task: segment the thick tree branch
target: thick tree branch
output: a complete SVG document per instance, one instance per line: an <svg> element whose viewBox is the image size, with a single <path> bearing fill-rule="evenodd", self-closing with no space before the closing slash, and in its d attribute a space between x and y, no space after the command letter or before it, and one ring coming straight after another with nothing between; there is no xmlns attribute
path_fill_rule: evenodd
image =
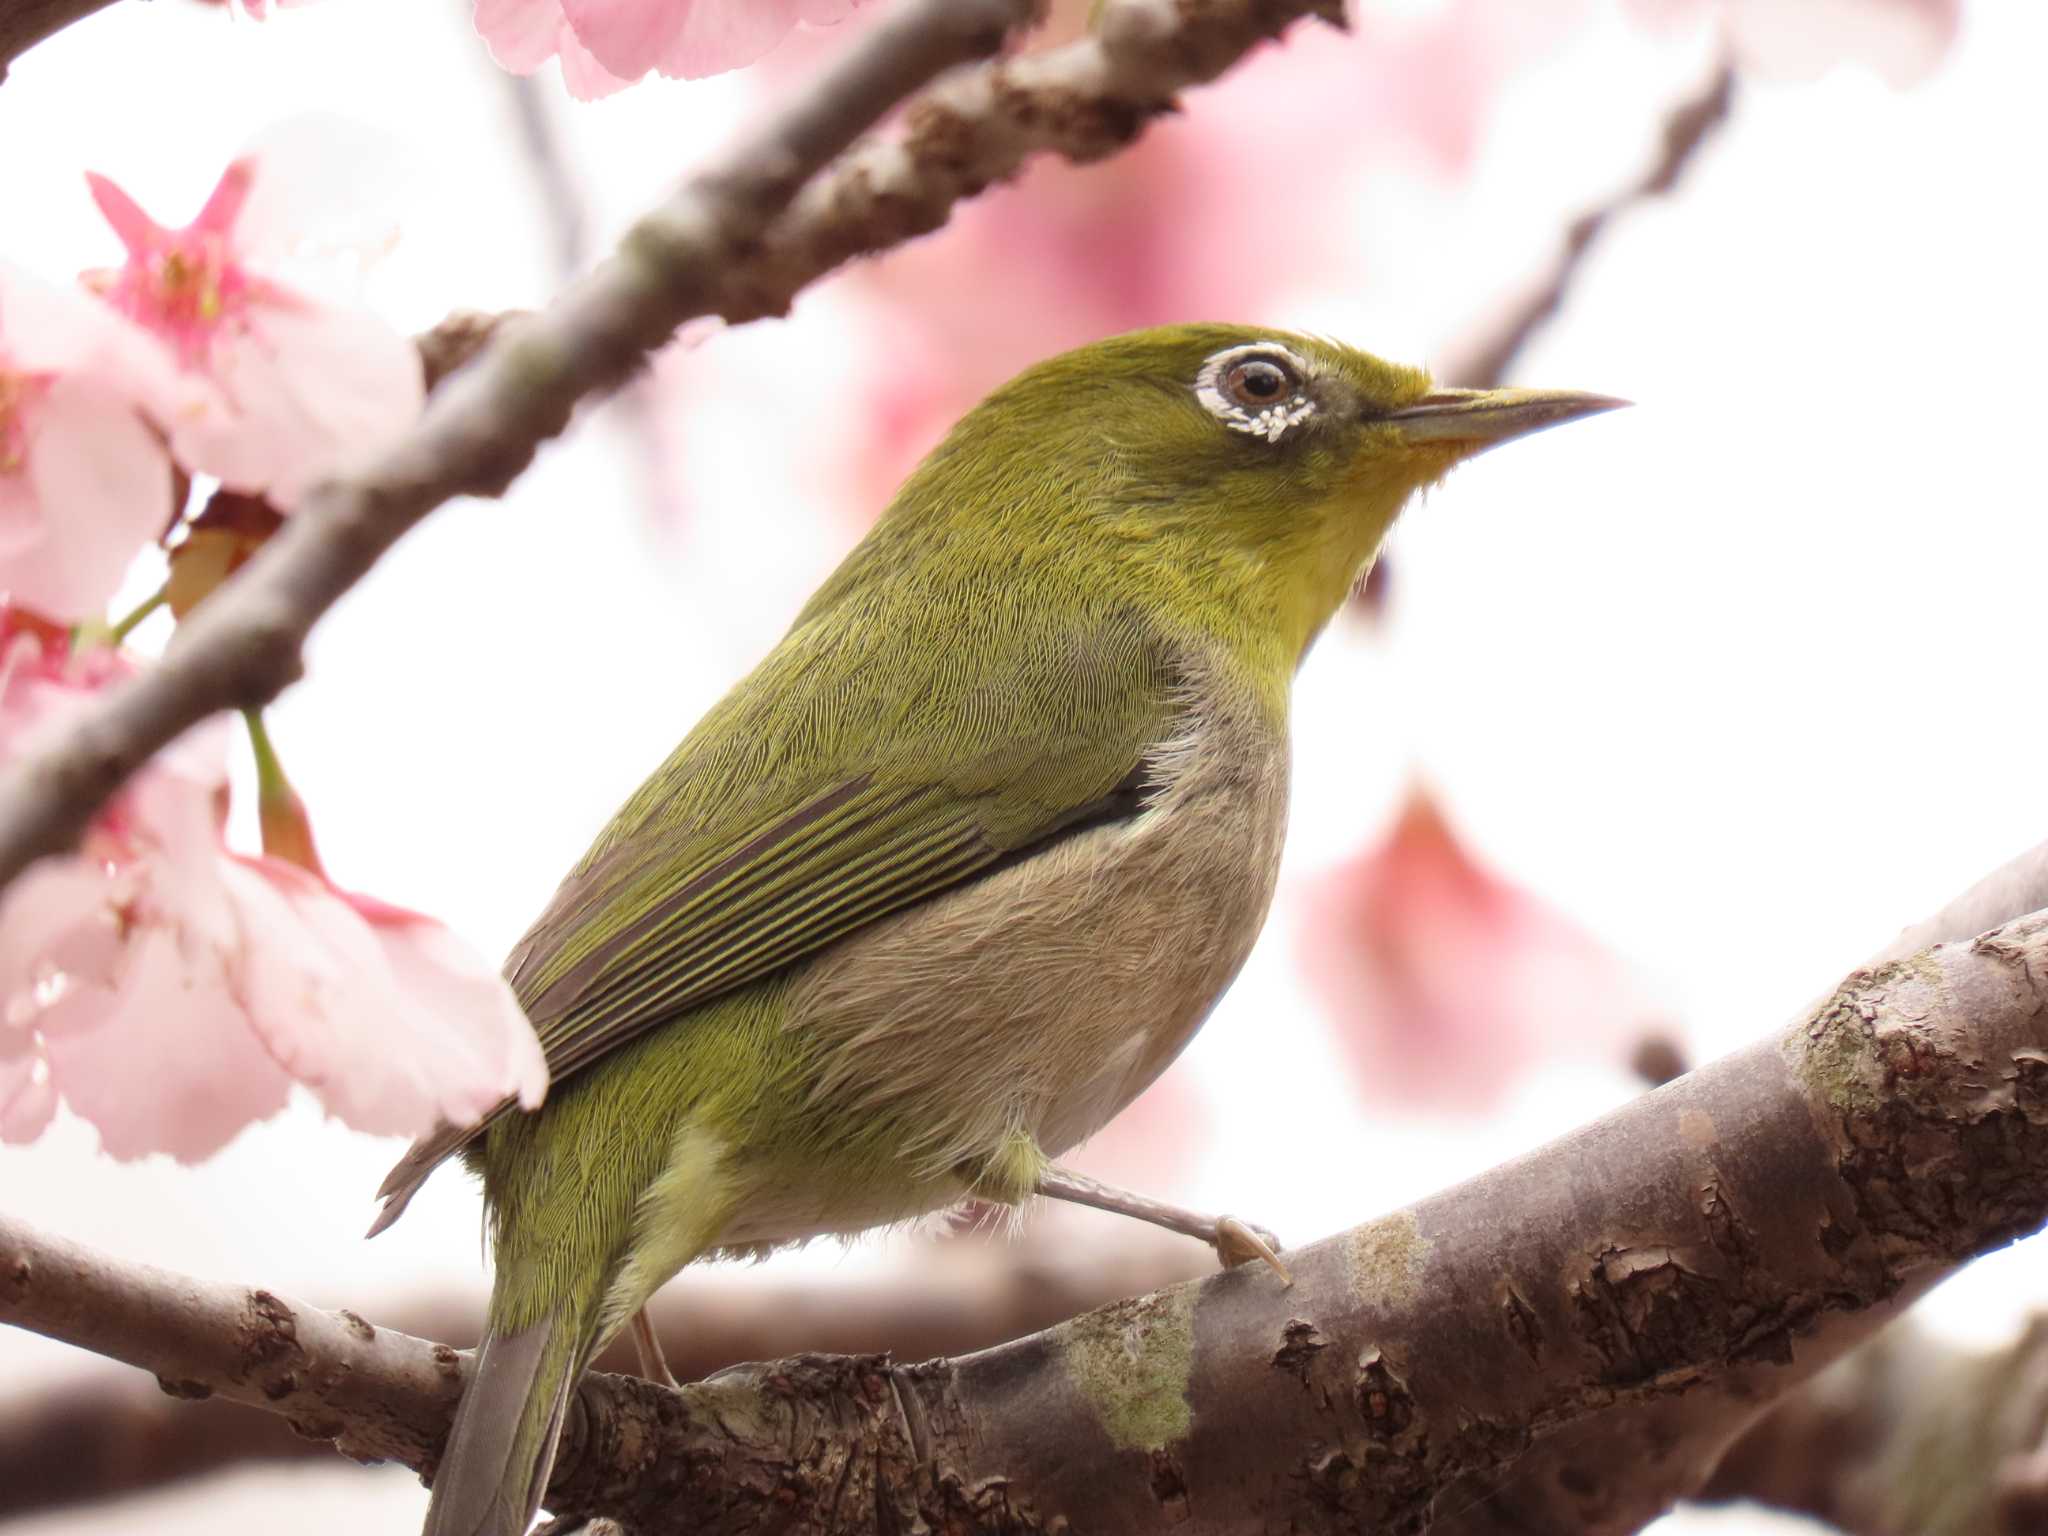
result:
<svg viewBox="0 0 2048 1536"><path fill-rule="evenodd" d="M613 257L528 321L504 327L477 361L433 393L414 432L362 472L316 487L279 534L183 626L163 663L95 699L56 740L0 778L0 886L37 857L71 847L96 808L157 750L214 711L264 705L300 675L302 642L317 619L423 516L456 494L498 495L585 397L615 386L689 318L712 313L734 322L784 312L802 286L854 256L882 249L942 225L953 204L1012 174L1031 154L1051 151L1081 162L1113 154L1188 86L1213 79L1258 43L1310 13L1340 20L1340 0L1126 0L1107 9L1101 32L1065 47L965 71L912 103L900 137L868 143L810 179L897 101L952 64L993 50L1028 0L920 0L871 29L817 87L630 231Z"/></svg>
<svg viewBox="0 0 2048 1536"><path fill-rule="evenodd" d="M1581 214L1568 226L1560 249L1545 277L1477 340L1457 352L1439 371L1446 381L1465 387L1492 388L1502 384L1517 357L1563 307L1589 255L1614 223L1635 206L1672 191L1731 112L1736 82L1734 65L1724 63L1704 90L1674 107L1662 125L1658 157L1643 175L1605 201Z"/></svg>
<svg viewBox="0 0 2048 1536"><path fill-rule="evenodd" d="M1248 1268L1104 1308L1030 1338L963 1359L897 1367L883 1357L803 1357L736 1369L678 1393L599 1375L581 1389L550 1496L558 1512L612 1514L645 1531L870 1530L925 1522L957 1531L1038 1530L1085 1512L1090 1528L1143 1529L1183 1519L1208 1532L1294 1527L1420 1531L1468 1487L1614 1407L1676 1402L1734 1376L1757 1401L1780 1393L1857 1343L1895 1301L2048 1217L2048 913L1853 976L1786 1033L1672 1082L1563 1140L1407 1210L1292 1254L1295 1288ZM356 1455L387 1455L431 1471L465 1363L450 1350L274 1298L119 1264L0 1225L0 1318L129 1360L177 1385L271 1408Z"/></svg>
<svg viewBox="0 0 2048 1536"><path fill-rule="evenodd" d="M1752 1430L1762 1412L1786 1389L1783 1377L1766 1377L1754 1368L1734 1367L1694 1391L1660 1401L1619 1404L1538 1447L1501 1475L1474 1476L1454 1491L1436 1528L1440 1536L1616 1536L1635 1531L1679 1499L1691 1497L1709 1482L1725 1450ZM1908 928L1864 962L1873 971L1935 945L1968 939L2036 909L2048 908L2048 841L2020 854L1929 918ZM1803 1350L1802 1366L1813 1367L1877 1331L1911 1304L1936 1275L1837 1326L1826 1352Z"/></svg>
<svg viewBox="0 0 2048 1536"><path fill-rule="evenodd" d="M1022 1240L962 1238L932 1250L914 1272L863 1285L782 1282L751 1271L738 1275L687 1274L664 1290L653 1309L665 1356L682 1380L696 1380L743 1361L772 1359L804 1351L879 1352L910 1359L965 1353L1023 1336L1114 1300L1213 1272L1216 1257L1202 1244L1131 1224L1115 1243L1074 1252L1069 1224L1040 1219ZM202 1403L169 1399L140 1377L111 1369L80 1380L0 1400L0 1521L83 1501L142 1493L243 1462L332 1456L329 1444L294 1435L284 1421L224 1398ZM485 1309L482 1296L410 1299L393 1308L387 1322L402 1332L466 1346L474 1341ZM622 1336L596 1363L604 1370L634 1370L631 1343Z"/></svg>

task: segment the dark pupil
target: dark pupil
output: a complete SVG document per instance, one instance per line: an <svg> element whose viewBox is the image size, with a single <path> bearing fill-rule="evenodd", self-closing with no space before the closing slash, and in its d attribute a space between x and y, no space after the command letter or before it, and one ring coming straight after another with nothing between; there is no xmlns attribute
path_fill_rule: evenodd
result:
<svg viewBox="0 0 2048 1536"><path fill-rule="evenodd" d="M1242 365L1238 371L1237 381L1239 393L1256 400L1271 401L1282 393L1286 385L1286 378L1281 369L1271 363L1255 362Z"/></svg>

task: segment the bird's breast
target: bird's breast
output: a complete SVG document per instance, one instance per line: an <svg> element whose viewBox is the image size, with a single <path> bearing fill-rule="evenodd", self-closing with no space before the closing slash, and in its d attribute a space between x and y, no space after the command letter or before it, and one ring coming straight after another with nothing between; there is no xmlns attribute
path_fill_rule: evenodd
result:
<svg viewBox="0 0 2048 1536"><path fill-rule="evenodd" d="M1190 686L1177 728L1148 755L1153 791L1136 817L1074 834L982 880L885 920L819 958L792 987L788 1027L817 1035L829 1072L816 1090L850 1118L886 1114L907 1128L906 1155L932 1171L961 1166L1023 1130L1054 1156L1094 1133L1157 1076L1183 1048L1245 961L1270 904L1285 824L1288 763L1284 721L1271 720L1250 697Z"/></svg>

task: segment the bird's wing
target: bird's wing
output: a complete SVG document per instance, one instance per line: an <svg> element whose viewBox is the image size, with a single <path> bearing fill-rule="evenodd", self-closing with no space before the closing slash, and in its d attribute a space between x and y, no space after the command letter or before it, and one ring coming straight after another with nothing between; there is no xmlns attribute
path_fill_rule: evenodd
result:
<svg viewBox="0 0 2048 1536"><path fill-rule="evenodd" d="M865 924L984 874L1001 862L1140 808L1149 749L1172 733L1178 695L1170 662L1125 616L1079 626L1026 616L1022 666L1014 627L1000 669L960 626L923 615L927 638L955 642L948 687L921 686L843 623L807 640L801 627L701 724L610 825L509 958L505 972L536 1028L553 1080L559 1081L647 1030L826 947ZM391 1222L434 1167L514 1106L508 1097L474 1128L441 1127L417 1143L386 1178L375 1233Z"/></svg>

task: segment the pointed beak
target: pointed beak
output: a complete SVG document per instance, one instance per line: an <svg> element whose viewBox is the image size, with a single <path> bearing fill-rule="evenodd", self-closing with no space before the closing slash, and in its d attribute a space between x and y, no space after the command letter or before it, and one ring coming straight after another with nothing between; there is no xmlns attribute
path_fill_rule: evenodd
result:
<svg viewBox="0 0 2048 1536"><path fill-rule="evenodd" d="M1414 404L1378 419L1398 429L1407 444L1447 448L1465 456L1568 421L1630 405L1626 400L1584 392L1509 388L1486 390L1439 388Z"/></svg>

